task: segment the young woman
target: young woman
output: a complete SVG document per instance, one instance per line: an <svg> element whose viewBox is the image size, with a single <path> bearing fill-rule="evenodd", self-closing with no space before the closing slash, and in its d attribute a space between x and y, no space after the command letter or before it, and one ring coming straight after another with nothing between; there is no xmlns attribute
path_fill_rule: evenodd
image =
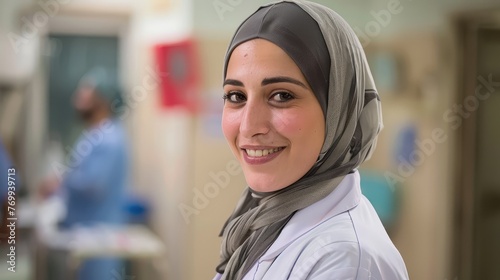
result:
<svg viewBox="0 0 500 280"><path fill-rule="evenodd" d="M361 194L358 166L370 157L382 126L380 101L362 47L355 34L345 21L333 11L315 3L300 1L284 1L262 7L241 24L231 42L226 55L224 71L224 107L222 123L224 134L235 156L241 164L248 186L236 208L225 224L222 233L221 261L217 268L216 279L232 280L263 279L271 280L294 279L330 280L335 279L369 279L388 280L408 279L404 262L388 236L370 202Z"/></svg>

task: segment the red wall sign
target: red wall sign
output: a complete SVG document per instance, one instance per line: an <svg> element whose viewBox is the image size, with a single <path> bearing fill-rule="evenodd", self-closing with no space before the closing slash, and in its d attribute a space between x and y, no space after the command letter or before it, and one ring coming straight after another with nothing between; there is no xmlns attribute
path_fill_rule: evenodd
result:
<svg viewBox="0 0 500 280"><path fill-rule="evenodd" d="M166 108L177 107L183 107L194 113L199 105L197 105L199 86L199 72L197 56L195 44L193 40L186 40L177 43L156 45L155 50L157 63L158 75L160 79L161 105Z"/></svg>

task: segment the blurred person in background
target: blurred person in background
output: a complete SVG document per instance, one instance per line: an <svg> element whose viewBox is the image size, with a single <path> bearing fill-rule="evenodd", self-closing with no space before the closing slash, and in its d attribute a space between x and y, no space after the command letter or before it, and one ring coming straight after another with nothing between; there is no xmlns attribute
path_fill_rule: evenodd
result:
<svg viewBox="0 0 500 280"><path fill-rule="evenodd" d="M328 280L335 279L378 279L403 280L408 278L404 261L387 234L371 203L361 193L358 166L371 157L382 125L380 100L362 47L355 33L341 17L330 9L312 2L291 0L263 6L240 25L229 46L224 63L224 103L222 127L227 141L242 167L248 186L222 230L221 260L214 280L265 279L269 280L300 279Z"/></svg>
<svg viewBox="0 0 500 280"><path fill-rule="evenodd" d="M121 123L114 113L122 102L120 92L107 71L102 68L95 68L83 77L74 95L73 104L75 108L85 125L85 129L71 151L70 160L64 173L61 178L53 178L44 182L41 187L42 196L46 197L57 192L64 198L66 209L66 216L59 226L61 230L67 230L75 227L96 226L103 224L113 226L125 223L124 203L128 180L129 157L126 133ZM119 272L123 270L122 263L119 259L93 259L80 266L78 280L110 280L114 272Z"/></svg>

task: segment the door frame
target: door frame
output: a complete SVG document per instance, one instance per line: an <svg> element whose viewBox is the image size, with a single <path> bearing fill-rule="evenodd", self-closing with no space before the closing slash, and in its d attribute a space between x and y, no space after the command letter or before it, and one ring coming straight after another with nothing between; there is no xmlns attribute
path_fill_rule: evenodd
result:
<svg viewBox="0 0 500 280"><path fill-rule="evenodd" d="M87 5L77 3L60 5L58 12L49 17L47 24L39 27L37 40L39 49L37 54L38 60L28 94L37 98L25 106L35 109L32 118L46 120L41 127L28 123L25 128L26 139L39 139L41 143L47 140L48 122L48 109L44 102L48 97L47 86L46 82L48 78L47 63L47 57L50 53L49 36L54 35L97 36L112 36L118 38L118 67L120 68L118 81L123 89L127 89L126 81L130 80L132 65L129 56L132 43L131 38L130 24L132 11L129 6L113 7L97 7L93 7L92 3ZM37 275L38 279L45 280L46 272L44 261L46 256L46 249L42 245L35 241L32 258L34 266L33 275ZM27 151L23 157L23 162L33 162L33 148L30 149L31 142L25 141L24 146L21 150ZM32 18L41 8L34 4L21 13L20 17ZM35 174L37 165L27 166L28 172ZM36 145L37 153L41 155L44 145ZM126 98L126 90L123 97Z"/></svg>
<svg viewBox="0 0 500 280"><path fill-rule="evenodd" d="M455 215L454 228L455 233L453 244L454 249L452 263L452 271L458 273L457 279L473 279L474 229L475 224L474 215L477 210L474 188L475 169L476 165L475 161L476 155L475 148L469 148L476 146L477 114L471 114L469 118L462 120L463 124L459 130L458 135L459 143L456 147L457 160L455 176L457 191L455 196L454 211ZM456 42L458 47L457 92L457 100L464 100L467 96L474 95L477 84L477 50L478 30L483 29L500 29L500 18L495 15L500 12L499 8L481 11L466 12L456 15L454 19Z"/></svg>

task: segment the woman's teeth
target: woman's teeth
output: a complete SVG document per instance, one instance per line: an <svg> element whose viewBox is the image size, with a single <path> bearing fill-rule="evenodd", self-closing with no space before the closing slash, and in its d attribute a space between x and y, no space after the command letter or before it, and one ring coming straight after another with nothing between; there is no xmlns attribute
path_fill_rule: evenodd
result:
<svg viewBox="0 0 500 280"><path fill-rule="evenodd" d="M273 153L277 152L283 149L283 147L279 147L279 148L268 149L262 150L255 150L245 149L248 155L248 156L255 157L259 157L266 156Z"/></svg>

